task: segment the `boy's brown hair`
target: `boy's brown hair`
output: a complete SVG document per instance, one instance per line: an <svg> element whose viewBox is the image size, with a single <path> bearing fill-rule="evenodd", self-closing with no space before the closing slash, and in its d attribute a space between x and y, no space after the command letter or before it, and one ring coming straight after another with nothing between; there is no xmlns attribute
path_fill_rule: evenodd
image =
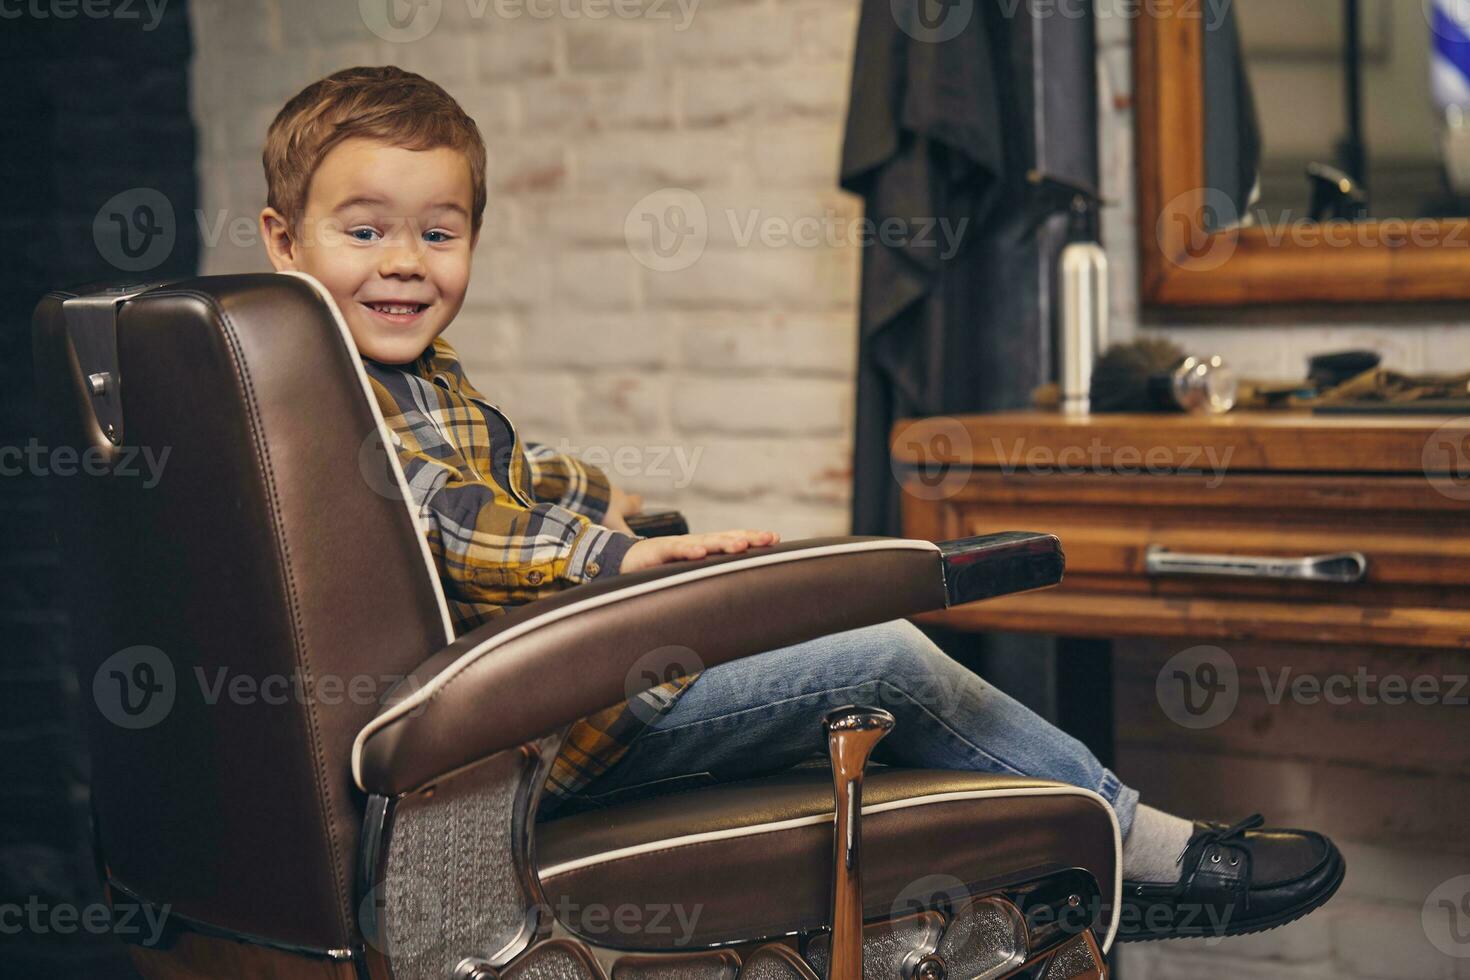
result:
<svg viewBox="0 0 1470 980"><path fill-rule="evenodd" d="M443 88L422 76L393 66L345 68L307 86L284 105L269 127L262 158L267 184L267 204L284 216L291 227L299 227L312 175L330 150L339 143L350 138L368 138L414 151L446 147L462 152L470 167L473 191L472 218L474 232L478 234L487 200L485 144L475 123Z"/></svg>

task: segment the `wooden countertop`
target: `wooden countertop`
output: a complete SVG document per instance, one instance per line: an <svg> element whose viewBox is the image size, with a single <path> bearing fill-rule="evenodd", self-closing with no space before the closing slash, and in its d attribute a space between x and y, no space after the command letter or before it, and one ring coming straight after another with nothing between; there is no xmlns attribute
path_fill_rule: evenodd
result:
<svg viewBox="0 0 1470 980"><path fill-rule="evenodd" d="M1102 467L1147 459L1151 469L1199 468L1189 460L1208 446L1235 471L1401 473L1470 472L1470 417L1445 415L1321 416L1298 412L1234 412L1221 416L1199 416L1179 413L1066 415L1033 411L899 419L890 436L892 461L901 464L967 463L976 467L1025 467L1027 453L1042 451L1059 458L1062 452Z"/></svg>

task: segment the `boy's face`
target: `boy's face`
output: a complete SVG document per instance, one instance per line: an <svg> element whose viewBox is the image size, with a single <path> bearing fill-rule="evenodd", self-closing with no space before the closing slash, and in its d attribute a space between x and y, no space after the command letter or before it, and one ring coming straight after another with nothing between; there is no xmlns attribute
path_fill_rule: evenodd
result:
<svg viewBox="0 0 1470 980"><path fill-rule="evenodd" d="M274 268L306 272L321 281L340 308L360 354L386 364L404 364L416 359L451 322L463 304L471 267L473 187L469 164L455 149L411 150L357 137L332 147L311 178L303 218L294 230L276 210L267 207L260 216L261 228Z"/></svg>

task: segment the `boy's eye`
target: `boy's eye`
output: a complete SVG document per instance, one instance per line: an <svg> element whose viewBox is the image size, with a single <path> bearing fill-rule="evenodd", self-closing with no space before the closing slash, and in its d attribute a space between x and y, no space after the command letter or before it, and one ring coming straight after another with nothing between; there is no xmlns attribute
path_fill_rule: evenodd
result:
<svg viewBox="0 0 1470 980"><path fill-rule="evenodd" d="M348 231L349 236L360 241L373 241L380 235L375 228L363 226L353 228Z"/></svg>
<svg viewBox="0 0 1470 980"><path fill-rule="evenodd" d="M442 243L451 240L453 236L444 230L434 229L424 233L424 239L432 243Z"/></svg>

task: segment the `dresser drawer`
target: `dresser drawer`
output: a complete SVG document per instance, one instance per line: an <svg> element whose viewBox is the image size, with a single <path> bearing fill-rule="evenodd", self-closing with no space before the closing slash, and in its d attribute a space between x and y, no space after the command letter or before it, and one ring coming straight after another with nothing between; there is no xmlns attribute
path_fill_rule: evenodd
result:
<svg viewBox="0 0 1470 980"><path fill-rule="evenodd" d="M1154 635L1205 638L1235 637L1413 646L1470 646L1470 504L1420 473L1223 471L1183 472L1163 466L1149 474L1100 471L1040 472L994 465L995 457L979 452L960 462L942 487L910 470L904 477L904 534L935 539L1026 529L1057 534L1067 557L1064 582L1056 589L961 607L925 619L963 628L1026 630L1091 636ZM1319 579L1300 579L1303 559L1346 555L1336 563L1316 565Z"/></svg>
<svg viewBox="0 0 1470 980"><path fill-rule="evenodd" d="M1010 528L1042 530L1060 536L1067 558L1066 582L1080 588L1138 594L1220 596L1464 607L1470 594L1470 530L1464 526L1464 511L1421 480L1403 477L1360 478L1348 484L1330 477L1234 475L1212 489L1201 476L1171 475L1135 478L1102 475L1034 477L975 471L966 489L951 501L960 536ZM1150 571L1147 558L1151 549L1190 555L1292 559L1346 553L1360 553L1366 564L1357 581L1299 581L1286 578Z"/></svg>

